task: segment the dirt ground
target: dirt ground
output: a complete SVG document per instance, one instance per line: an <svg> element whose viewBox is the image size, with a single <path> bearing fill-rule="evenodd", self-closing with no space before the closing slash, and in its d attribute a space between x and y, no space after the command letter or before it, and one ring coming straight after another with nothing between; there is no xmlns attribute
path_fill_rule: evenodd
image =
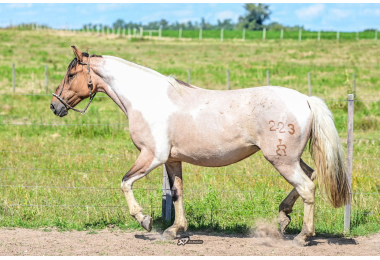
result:
<svg viewBox="0 0 380 260"><path fill-rule="evenodd" d="M133 232L109 229L98 231L70 231L60 232L56 230L35 230L18 228L14 229L0 228L0 256L39 255L152 255L259 255L268 256L272 255L349 255L380 255L380 232L368 237L346 238L334 238L314 237L306 247L296 247L291 243L294 236L288 235L284 237L268 232L261 233L257 232L249 236L242 236L213 233L189 232L190 240L203 240L203 244L193 244L177 245L178 240L163 241L159 232L146 233L141 231Z"/></svg>

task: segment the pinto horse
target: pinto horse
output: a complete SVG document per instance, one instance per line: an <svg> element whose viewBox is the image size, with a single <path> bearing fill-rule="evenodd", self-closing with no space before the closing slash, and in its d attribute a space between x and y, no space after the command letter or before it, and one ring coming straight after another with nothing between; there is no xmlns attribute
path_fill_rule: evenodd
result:
<svg viewBox="0 0 380 260"><path fill-rule="evenodd" d="M306 238L314 235L315 185L313 181L318 173L320 184L334 207L340 207L350 201L350 192L344 166L343 152L331 112L323 101L316 97L309 97L294 90L273 86L224 91L202 89L117 57L90 55L72 46L75 56L68 68L65 76L53 95L51 109L55 115L62 117L68 114L69 108L84 114L97 92L104 92L116 103L129 119L129 129L132 141L140 152L138 159L122 179L121 188L127 201L130 214L149 232L152 228L152 217L142 214L142 208L135 199L132 189L133 183L145 176L155 168L164 164L167 170L175 209L175 220L173 225L164 231L164 237L175 238L178 232L187 230L187 221L184 214L183 199L182 162L208 167L217 167L229 165L244 159L261 150L264 156L294 188L279 206L279 222L281 231L284 232L289 223L293 205L299 196L304 200L304 215L302 231L293 240L298 245L306 245ZM317 168L316 172L300 158L309 139L311 153ZM78 110L74 108L79 102L89 97L90 101L84 110Z"/></svg>

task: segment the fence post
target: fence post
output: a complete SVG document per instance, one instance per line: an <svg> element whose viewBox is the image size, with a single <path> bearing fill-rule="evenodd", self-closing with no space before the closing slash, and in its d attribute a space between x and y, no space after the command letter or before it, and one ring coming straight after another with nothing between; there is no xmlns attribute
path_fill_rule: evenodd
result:
<svg viewBox="0 0 380 260"><path fill-rule="evenodd" d="M352 171L353 149L353 133L354 111L354 95L349 93L348 98L348 120L347 135L348 133L347 140L347 174L350 190L350 198L352 194ZM351 200L349 203L345 205L344 220L344 230L345 234L350 232L350 227L351 205Z"/></svg>
<svg viewBox="0 0 380 260"><path fill-rule="evenodd" d="M229 69L227 69L227 90L228 90L232 89L230 87L230 76Z"/></svg>
<svg viewBox="0 0 380 260"><path fill-rule="evenodd" d="M15 69L15 65L13 62L12 69L12 77L13 87L13 91L15 94L16 84L16 76Z"/></svg>
<svg viewBox="0 0 380 260"><path fill-rule="evenodd" d="M266 29L264 26L263 31L263 41L267 40L266 39Z"/></svg>
<svg viewBox="0 0 380 260"><path fill-rule="evenodd" d="M47 64L45 64L45 82L46 90L46 94L48 94L48 71Z"/></svg>
<svg viewBox="0 0 380 260"><path fill-rule="evenodd" d="M303 41L302 40L302 29L299 29L299 42Z"/></svg>
<svg viewBox="0 0 380 260"><path fill-rule="evenodd" d="M267 82L267 86L270 86L270 74L268 69L266 72Z"/></svg>
<svg viewBox="0 0 380 260"><path fill-rule="evenodd" d="M311 74L309 71L308 76L308 84L309 92L309 96L312 96L312 92L311 79Z"/></svg>
<svg viewBox="0 0 380 260"><path fill-rule="evenodd" d="M243 29L242 40L245 41L245 28Z"/></svg>
<svg viewBox="0 0 380 260"><path fill-rule="evenodd" d="M172 213L172 196L169 181L165 165L163 165L163 183L162 188L163 192L162 201L162 218L166 221L171 221Z"/></svg>
<svg viewBox="0 0 380 260"><path fill-rule="evenodd" d="M191 84L191 71L192 70L188 69L188 84Z"/></svg>

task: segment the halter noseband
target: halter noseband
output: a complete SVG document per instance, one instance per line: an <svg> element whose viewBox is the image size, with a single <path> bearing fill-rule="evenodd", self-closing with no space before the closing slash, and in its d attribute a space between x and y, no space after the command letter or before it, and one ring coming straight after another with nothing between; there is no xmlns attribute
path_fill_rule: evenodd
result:
<svg viewBox="0 0 380 260"><path fill-rule="evenodd" d="M94 93L92 93L93 85L93 83L91 79L90 70L90 56L88 56L88 63L85 63L81 61L79 61L77 62L81 65L87 65L87 84L89 89L90 99L88 103L84 109L82 110L75 109L75 108L70 105L66 102L60 97L63 91L64 85L64 81L60 92L58 96L54 93L53 92L53 96L57 98L60 102L66 106L66 108L71 109L76 112L78 112L82 115L85 115L88 108L96 94L96 92Z"/></svg>

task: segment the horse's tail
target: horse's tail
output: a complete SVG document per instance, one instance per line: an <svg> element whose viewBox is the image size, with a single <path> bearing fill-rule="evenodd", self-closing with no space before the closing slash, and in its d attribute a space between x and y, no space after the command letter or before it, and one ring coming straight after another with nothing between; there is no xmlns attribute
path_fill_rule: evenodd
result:
<svg viewBox="0 0 380 260"><path fill-rule="evenodd" d="M350 191L349 184L345 169L343 150L340 141L339 136L335 127L332 114L323 100L316 97L309 97L308 101L313 117L312 128L309 146L310 152L315 163L319 183L334 207L339 207L346 204L350 201Z"/></svg>

